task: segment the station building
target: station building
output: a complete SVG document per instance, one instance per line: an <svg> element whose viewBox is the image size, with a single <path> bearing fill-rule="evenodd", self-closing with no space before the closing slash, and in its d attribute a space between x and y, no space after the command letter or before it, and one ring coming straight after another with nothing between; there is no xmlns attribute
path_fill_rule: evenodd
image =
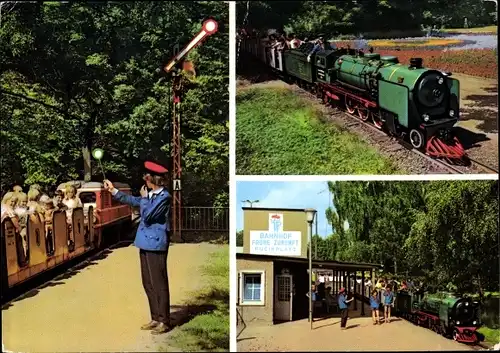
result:
<svg viewBox="0 0 500 353"><path fill-rule="evenodd" d="M243 237L243 247L238 248L236 256L237 262L238 289L237 310L238 322L250 323L257 322L270 324L307 318L309 309L309 300L307 294L310 289L309 279L308 240L308 224L305 209L261 208L251 208L243 207L244 222ZM367 293L363 284L366 279L374 280L375 271L380 269L380 265L364 263L350 263L312 259L313 280L316 273L328 271L333 274L332 292L337 293L341 286L356 294L361 301L360 293ZM358 300L353 302L356 309ZM356 286L356 274L359 278Z"/></svg>

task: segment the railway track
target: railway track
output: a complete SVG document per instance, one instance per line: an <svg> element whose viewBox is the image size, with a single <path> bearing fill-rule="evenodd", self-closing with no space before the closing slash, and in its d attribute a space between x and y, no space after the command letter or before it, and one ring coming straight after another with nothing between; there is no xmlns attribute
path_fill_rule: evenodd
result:
<svg viewBox="0 0 500 353"><path fill-rule="evenodd" d="M12 303L30 296L30 293L44 288L52 283L63 279L67 276L76 273L88 265L93 261L102 257L104 257L112 250L123 245L130 244L131 240L120 240L118 242L97 250L91 251L73 259L33 278L26 281L10 291L6 296L2 298L1 304L2 308L7 307Z"/></svg>
<svg viewBox="0 0 500 353"><path fill-rule="evenodd" d="M445 171L449 174L471 174L471 169L481 171L475 174L483 173L490 174L498 174L499 171L472 158L467 158L468 165L457 165L451 164L443 160L433 158L420 151L415 149L411 144L399 138L398 137L397 141L401 147L415 154L424 159L438 168ZM352 114L343 109L339 109L342 113L351 118L355 119L356 122L372 130L380 136L388 136L385 132L368 122L363 121L359 117ZM261 68L260 72L264 71L268 74L268 77L272 78L292 84L280 75L261 63L260 61L252 60L252 64ZM308 90L295 84L293 85L298 89L307 94L311 98L318 100L319 99L314 92ZM260 77L260 73L256 75ZM348 123L346 127L350 127Z"/></svg>
<svg viewBox="0 0 500 353"><path fill-rule="evenodd" d="M484 170L488 174L499 174L498 170L484 164L474 159L466 158L470 165L454 165L446 162L446 161L430 157L424 153L416 149L409 143L399 138L395 138L402 147L418 155L433 164L445 170L450 174L469 174L468 171L473 167L479 170ZM357 116L350 113L342 109L342 113L356 120L356 122L370 128L372 130L381 136L388 136L385 132L372 124L362 120ZM318 99L318 97L313 93L303 88L296 86L311 97L310 98Z"/></svg>

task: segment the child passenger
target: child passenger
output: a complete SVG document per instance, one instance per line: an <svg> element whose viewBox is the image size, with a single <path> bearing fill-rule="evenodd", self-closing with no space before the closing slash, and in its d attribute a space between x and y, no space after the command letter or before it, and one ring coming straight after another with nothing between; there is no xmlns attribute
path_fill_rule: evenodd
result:
<svg viewBox="0 0 500 353"><path fill-rule="evenodd" d="M14 192L7 192L4 196L2 200L1 207L1 220L3 223L3 220L9 217L11 218L15 217L15 213L14 211L17 201L18 197L17 196Z"/></svg>
<svg viewBox="0 0 500 353"><path fill-rule="evenodd" d="M44 216L45 223L45 227L46 245L48 255L53 255L54 251L53 227L52 223L53 219L53 214L56 209L54 206L54 201L49 198L45 203L44 207L45 211Z"/></svg>
<svg viewBox="0 0 500 353"><path fill-rule="evenodd" d="M72 227L72 215L75 208L83 207L81 200L76 196L77 188L73 185L66 185L65 190L65 197L62 202L67 208L66 212L68 228L69 228L69 234L68 245L74 244L74 237Z"/></svg>
<svg viewBox="0 0 500 353"><path fill-rule="evenodd" d="M17 202L14 211L19 220L20 232L21 238L23 243L23 247L26 257L28 252L27 239L27 224L28 220L29 212L27 205L28 201L27 195L22 192L18 192L17 197Z"/></svg>

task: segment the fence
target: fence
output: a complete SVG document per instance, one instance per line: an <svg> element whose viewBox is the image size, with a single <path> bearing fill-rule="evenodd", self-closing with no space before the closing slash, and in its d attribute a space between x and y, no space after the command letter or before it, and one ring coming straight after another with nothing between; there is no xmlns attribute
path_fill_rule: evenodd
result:
<svg viewBox="0 0 500 353"><path fill-rule="evenodd" d="M203 207L182 207L182 231L229 231L229 208Z"/></svg>

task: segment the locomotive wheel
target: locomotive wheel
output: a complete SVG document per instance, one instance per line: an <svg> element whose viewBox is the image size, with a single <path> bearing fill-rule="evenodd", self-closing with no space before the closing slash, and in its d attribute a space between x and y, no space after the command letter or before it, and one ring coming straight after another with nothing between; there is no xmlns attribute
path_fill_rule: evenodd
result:
<svg viewBox="0 0 500 353"><path fill-rule="evenodd" d="M345 102L346 108L348 112L348 113L353 114L356 112L356 109L351 99L347 98L346 98Z"/></svg>
<svg viewBox="0 0 500 353"><path fill-rule="evenodd" d="M422 132L416 129L412 129L410 132L409 138L412 145L415 149L419 149L423 147L424 143L424 136Z"/></svg>
<svg viewBox="0 0 500 353"><path fill-rule="evenodd" d="M330 104L329 98L324 91L322 94L322 99L324 104L327 106Z"/></svg>
<svg viewBox="0 0 500 353"><path fill-rule="evenodd" d="M381 130L382 130L385 122L384 121L381 116L381 113L372 113L372 119L374 126Z"/></svg>
<svg viewBox="0 0 500 353"><path fill-rule="evenodd" d="M318 98L322 98L322 92L320 87L318 86L316 86L315 89L316 97Z"/></svg>
<svg viewBox="0 0 500 353"><path fill-rule="evenodd" d="M358 115L361 120L365 122L369 120L371 113L369 109L367 108L362 107L358 107L357 112L358 110Z"/></svg>

